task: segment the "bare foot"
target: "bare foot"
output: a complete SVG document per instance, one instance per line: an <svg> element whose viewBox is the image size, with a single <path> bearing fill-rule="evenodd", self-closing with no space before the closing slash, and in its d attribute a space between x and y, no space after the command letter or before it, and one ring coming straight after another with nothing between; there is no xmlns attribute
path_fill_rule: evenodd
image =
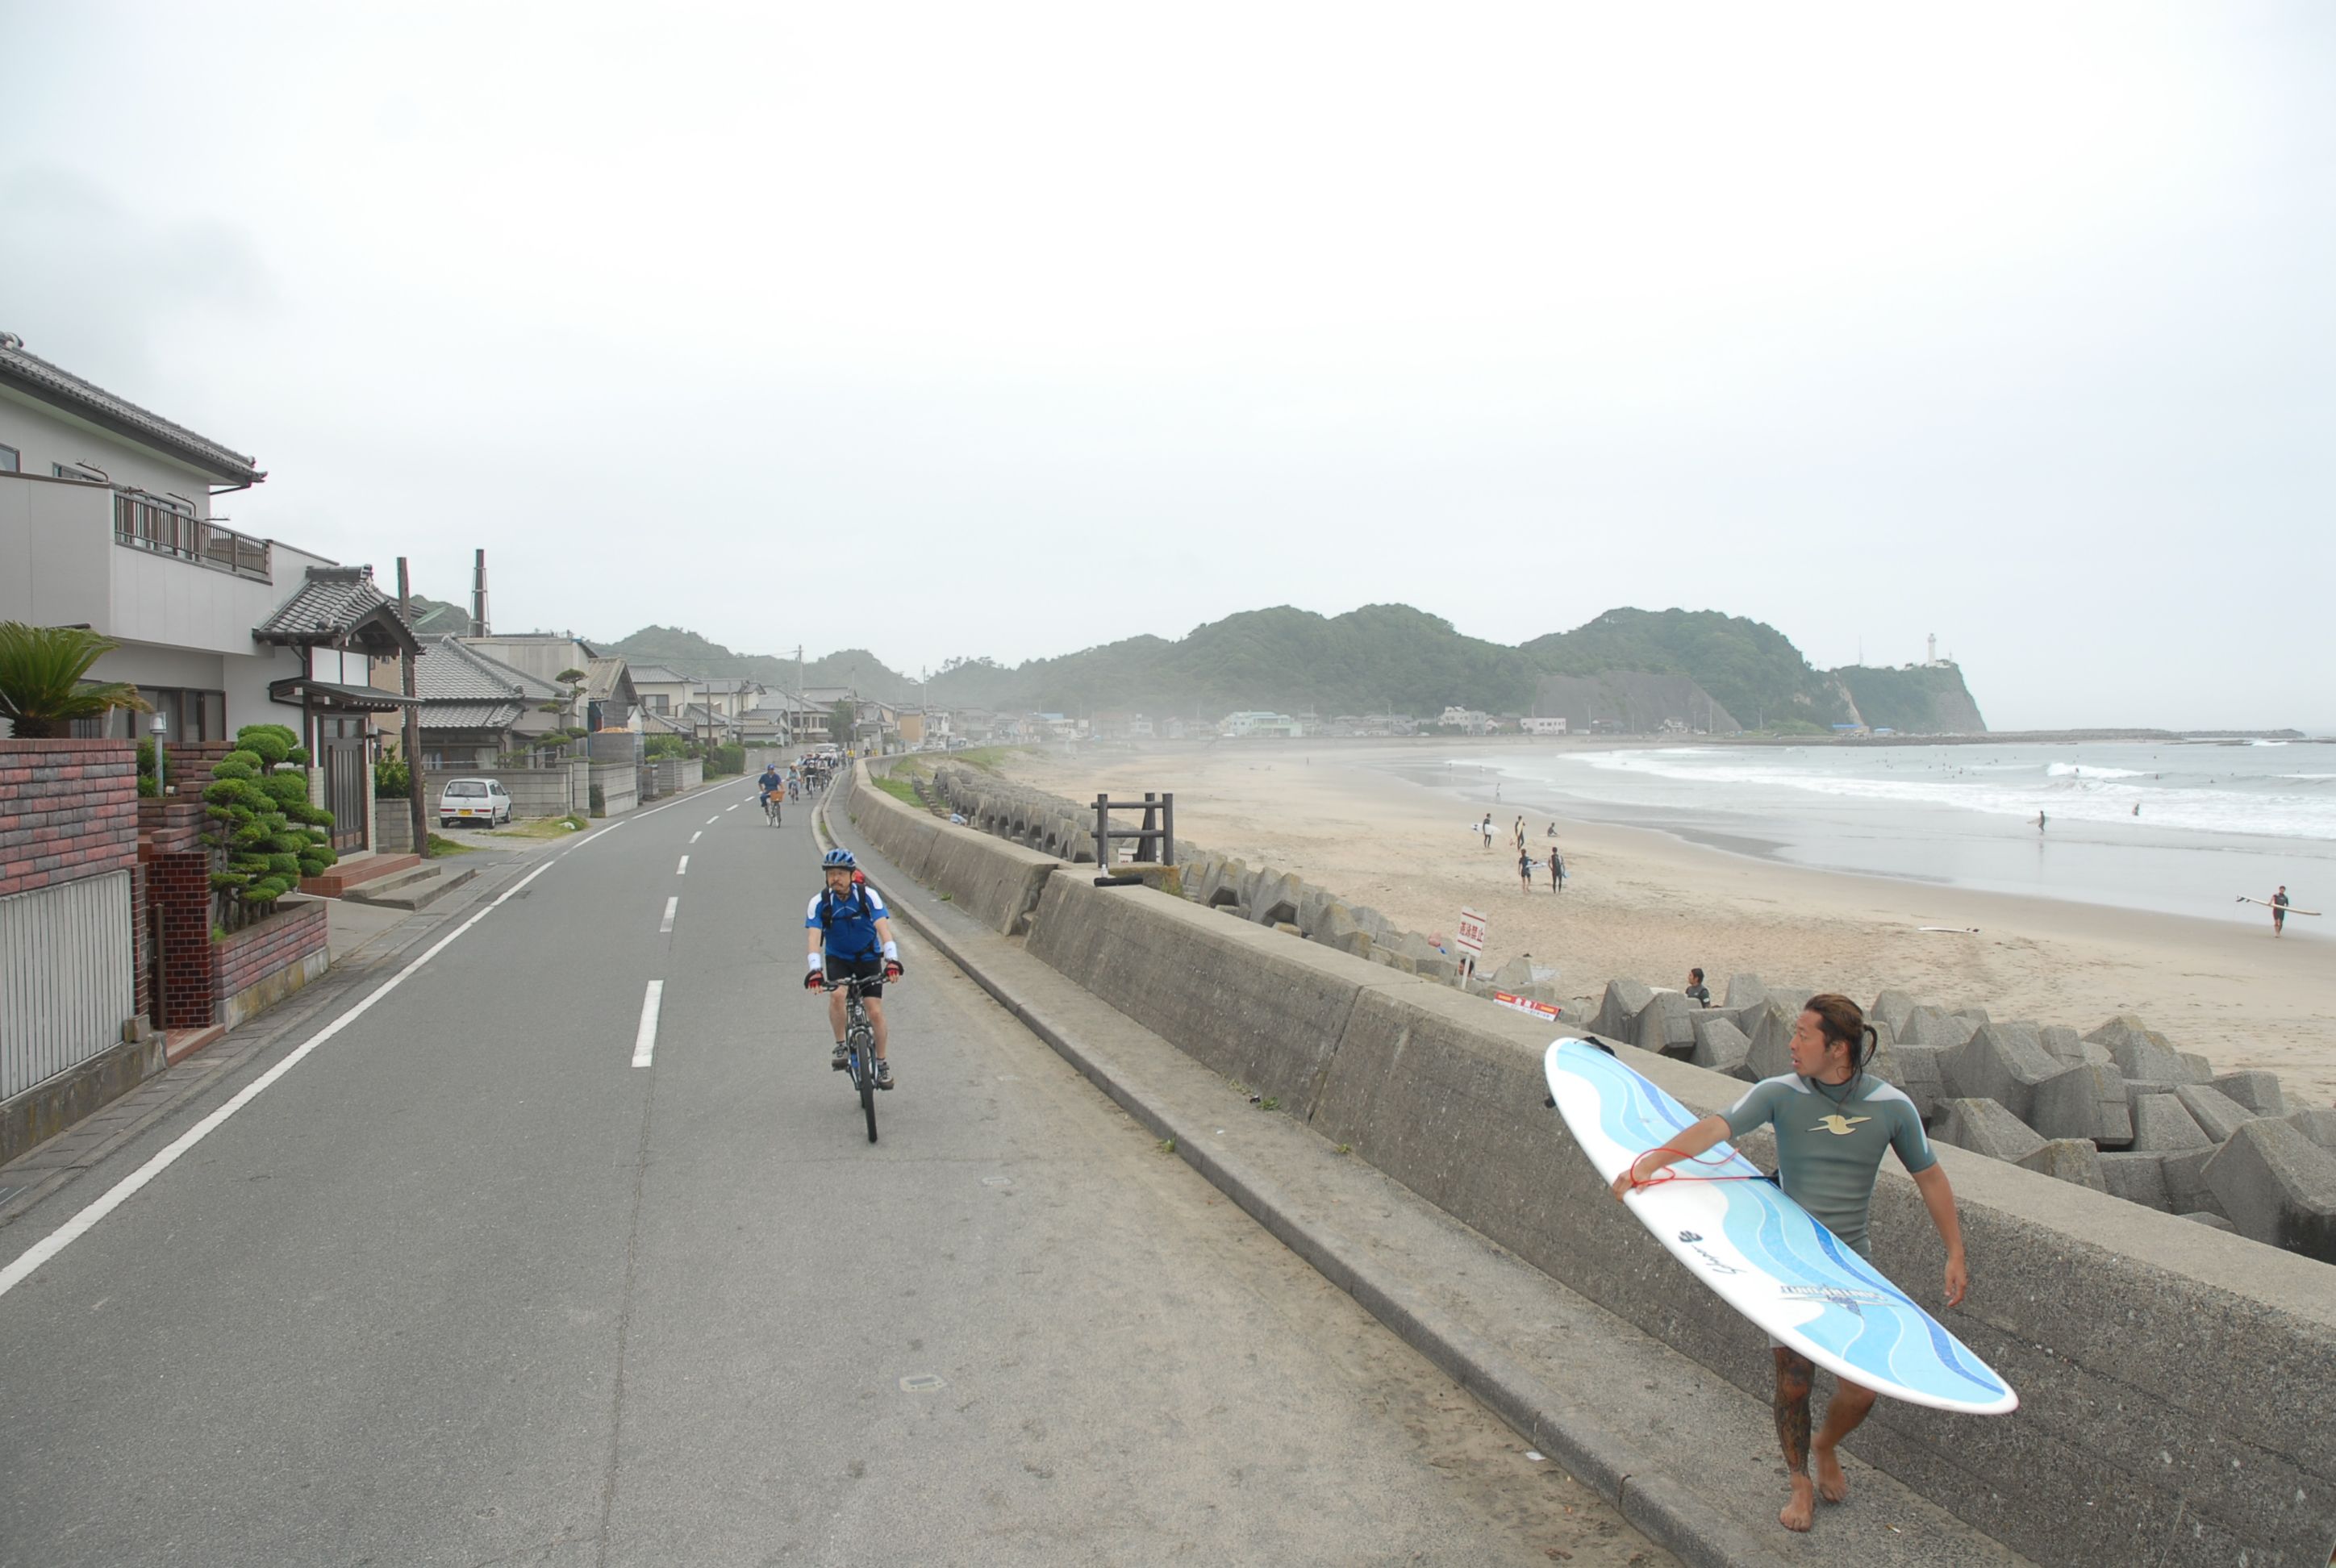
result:
<svg viewBox="0 0 2336 1568"><path fill-rule="evenodd" d="M1804 1475L1792 1477L1792 1499L1779 1514L1779 1523L1788 1530L1804 1533L1810 1531L1813 1525L1815 1505L1810 1481Z"/></svg>
<svg viewBox="0 0 2336 1568"><path fill-rule="evenodd" d="M1812 1453L1815 1466L1816 1494L1829 1504L1837 1504L1845 1500L1849 1490L1846 1476L1835 1453L1831 1449L1813 1448Z"/></svg>

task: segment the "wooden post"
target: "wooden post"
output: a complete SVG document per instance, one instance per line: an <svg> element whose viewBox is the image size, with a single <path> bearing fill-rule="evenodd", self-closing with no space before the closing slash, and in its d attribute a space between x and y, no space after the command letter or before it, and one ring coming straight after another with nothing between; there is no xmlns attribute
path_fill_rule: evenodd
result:
<svg viewBox="0 0 2336 1568"><path fill-rule="evenodd" d="M409 804L413 851L426 860L429 852L426 823L424 779L419 745L419 705L410 701L404 710L402 744L409 772ZM399 616L411 636L407 558L400 557L397 563ZM410 699L417 696L415 655L409 648L401 657L404 695Z"/></svg>

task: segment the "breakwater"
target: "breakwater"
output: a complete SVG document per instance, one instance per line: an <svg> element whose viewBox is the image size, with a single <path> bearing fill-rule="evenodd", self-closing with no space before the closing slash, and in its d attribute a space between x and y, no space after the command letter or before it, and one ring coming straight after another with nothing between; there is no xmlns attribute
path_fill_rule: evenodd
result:
<svg viewBox="0 0 2336 1568"><path fill-rule="evenodd" d="M2336 1532L2336 1302L2324 1265L2002 1161L1947 1145L1940 1155L1957 1189L1975 1278L1953 1328L2022 1392L2023 1409L2006 1419L1953 1418L1886 1404L1852 1444L1857 1455L2039 1563L2088 1564L2324 1564ZM1031 953L1215 1071L1262 1090L1290 1114L1553 1278L1765 1399L1769 1360L1757 1330L1684 1279L1664 1251L1609 1198L1543 1099L1539 1060L1549 1026L1392 965L1144 887L1096 887L1067 830L1053 850L1007 842L906 804L855 778L847 801L859 828L880 851L998 930L1021 933ZM1940 1250L1911 1181L1885 1169L1874 1205L1877 1263L1928 1295ZM1740 1080L1659 1050L1629 1059L1692 1109L1715 1110L1739 1093Z"/></svg>

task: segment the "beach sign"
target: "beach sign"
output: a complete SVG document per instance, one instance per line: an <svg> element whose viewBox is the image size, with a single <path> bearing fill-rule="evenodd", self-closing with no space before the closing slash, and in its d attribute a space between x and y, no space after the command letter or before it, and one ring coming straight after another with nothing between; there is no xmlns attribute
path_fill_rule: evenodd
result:
<svg viewBox="0 0 2336 1568"><path fill-rule="evenodd" d="M1562 1019L1562 1009L1556 1006L1496 989L1493 994L1493 999L1510 1008L1552 1020Z"/></svg>
<svg viewBox="0 0 2336 1568"><path fill-rule="evenodd" d="M1455 946L1475 958L1481 958L1484 947L1487 923L1486 917L1479 911L1464 909L1460 912L1455 935Z"/></svg>

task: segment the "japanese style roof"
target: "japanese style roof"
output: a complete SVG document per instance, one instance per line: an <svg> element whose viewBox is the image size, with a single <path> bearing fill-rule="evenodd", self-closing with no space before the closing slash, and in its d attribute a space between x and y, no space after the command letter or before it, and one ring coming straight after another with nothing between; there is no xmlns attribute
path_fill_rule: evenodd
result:
<svg viewBox="0 0 2336 1568"><path fill-rule="evenodd" d="M618 656L595 656L588 661L585 694L589 700L604 703L619 698L628 706L638 706L638 703L626 660Z"/></svg>
<svg viewBox="0 0 2336 1568"><path fill-rule="evenodd" d="M226 482L240 485L258 482L268 476L257 468L255 460L164 418L26 351L19 338L0 332L0 386L5 386L107 432L161 453Z"/></svg>
<svg viewBox="0 0 2336 1568"><path fill-rule="evenodd" d="M353 641L373 647L419 649L419 643L397 614L394 603L374 584L370 567L309 567L303 584L252 632L258 641L288 646L346 645Z"/></svg>
<svg viewBox="0 0 2336 1568"><path fill-rule="evenodd" d="M511 726L525 709L517 702L425 701L420 710L420 727L426 730L504 730Z"/></svg>
<svg viewBox="0 0 2336 1568"><path fill-rule="evenodd" d="M563 697L560 688L465 645L456 638L445 637L433 640L416 665L416 690L423 701L422 722L424 728L499 729L510 727L528 709Z"/></svg>

